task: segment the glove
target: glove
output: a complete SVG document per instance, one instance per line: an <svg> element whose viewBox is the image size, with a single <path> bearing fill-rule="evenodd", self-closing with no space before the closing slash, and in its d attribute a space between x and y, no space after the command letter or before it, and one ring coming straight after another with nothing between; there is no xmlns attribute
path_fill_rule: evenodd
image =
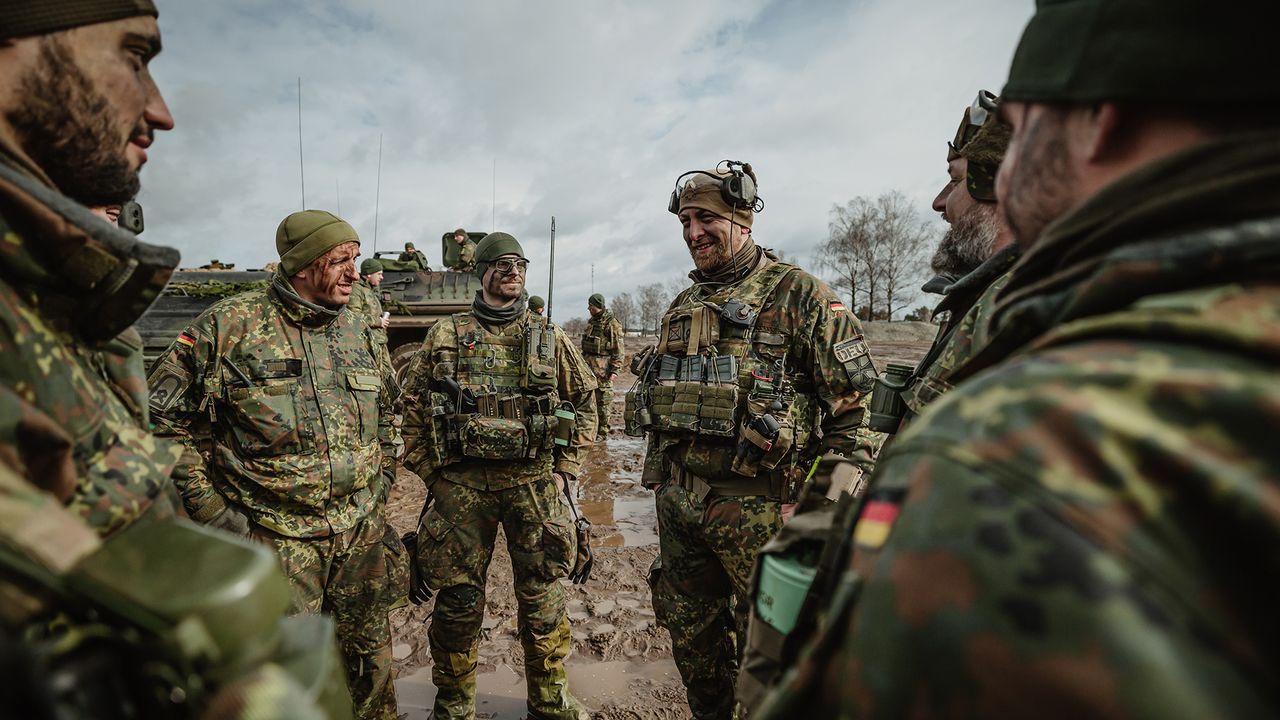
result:
<svg viewBox="0 0 1280 720"><path fill-rule="evenodd" d="M229 503L225 508L207 521L207 526L219 529L243 538L250 536L250 521L247 515Z"/></svg>
<svg viewBox="0 0 1280 720"><path fill-rule="evenodd" d="M590 536L591 523L584 517L579 517L575 523L577 552L574 566L568 577L575 584L583 584L589 579L594 560L590 545Z"/></svg>
<svg viewBox="0 0 1280 720"><path fill-rule="evenodd" d="M433 594L431 589L426 585L418 566L418 533L414 531L401 536L401 541L408 554L410 574L409 587L409 600L415 605L420 605L430 600Z"/></svg>

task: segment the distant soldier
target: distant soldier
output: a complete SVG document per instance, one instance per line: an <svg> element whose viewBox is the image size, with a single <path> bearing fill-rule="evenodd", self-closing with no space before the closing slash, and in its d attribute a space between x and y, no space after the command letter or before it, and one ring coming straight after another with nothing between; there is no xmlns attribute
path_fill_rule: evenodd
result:
<svg viewBox="0 0 1280 720"><path fill-rule="evenodd" d="M373 331L375 339L385 346L387 341L386 329L390 323L389 317L385 319L379 289L383 276L383 267L379 259L367 258L360 265L360 279L353 284L350 300L347 306L347 310L363 318Z"/></svg>
<svg viewBox="0 0 1280 720"><path fill-rule="evenodd" d="M416 560L422 584L417 597L437 593L428 635L433 659L432 679L437 691L432 718L474 718L479 639L484 615L486 578L499 527L504 531L513 565L530 717L560 719L587 718L586 711L569 692L564 663L572 644L562 577L584 583L590 571L590 551L584 527L576 533L570 509L573 482L595 429L594 376L561 328L526 310L525 278L528 262L516 238L498 231L485 237L477 247L475 272L482 284L470 310L434 324L412 362L405 381L405 464L427 483L429 503L419 523Z"/></svg>
<svg viewBox="0 0 1280 720"><path fill-rule="evenodd" d="M751 231L758 202L755 176L749 165L721 163L722 168L687 172L678 178L668 209L679 218L685 242L696 268L690 275L693 284L676 297L663 319L656 355L643 369L638 397L644 400L649 436L642 481L656 491L661 561L652 577L655 614L672 638L674 655L694 718L731 718L735 710L734 693L751 594L750 580L758 552L783 524L783 504L793 504L817 456L835 450L871 469L874 449L860 432L875 372L859 322L824 282L756 245Z"/></svg>
<svg viewBox="0 0 1280 720"><path fill-rule="evenodd" d="M530 311L538 315L544 315L545 307L545 300L539 296L530 296L528 305Z"/></svg>
<svg viewBox="0 0 1280 720"><path fill-rule="evenodd" d="M288 713L318 717L316 690L331 696L346 693L291 679L301 663L275 663L281 632L290 635L289 652L327 662L326 621L306 622L304 637L281 628L278 600L285 582L259 550L175 518L180 502L170 476L182 453L179 445L152 437L139 334L130 327L160 292L178 263L177 251L147 243L91 214L85 207L119 206L139 192L139 172L157 132L173 128L173 119L148 69L161 46L156 7L148 0L44 0L0 3L0 388L0 656L5 667L2 716L28 718L134 716L278 717ZM252 598L236 628L208 622L243 598Z"/></svg>
<svg viewBox="0 0 1280 720"><path fill-rule="evenodd" d="M754 718L861 717L1259 718L1280 716L1280 627L1275 610L1280 593L1280 443L1280 111L1280 84L1268 75L1280 9L1275 3L1186 0L1040 0L1015 53L999 107L1013 134L995 186L1002 211L1024 252L992 310L990 340L951 376L957 386L916 418L882 456L849 541L852 555L842 569L832 604L815 610L823 630Z"/></svg>
<svg viewBox="0 0 1280 720"><path fill-rule="evenodd" d="M475 259L476 243L472 241L464 228L459 228L455 230L453 238L459 247L458 261L451 269L461 272L473 272L475 267Z"/></svg>
<svg viewBox="0 0 1280 720"><path fill-rule="evenodd" d="M588 299L588 309L590 316L581 341L583 354L595 375L597 382L596 409L598 430L594 440L601 443L607 440L610 428L609 417L614 401L612 379L621 370L625 352L623 331L620 323L605 306L605 298L601 293L594 293Z"/></svg>
<svg viewBox="0 0 1280 720"><path fill-rule="evenodd" d="M418 270L427 271L430 269L429 263L424 253L416 249L413 242L406 242L404 245L404 251L398 256L398 260L402 262L416 263L418 266Z"/></svg>
<svg viewBox="0 0 1280 720"><path fill-rule="evenodd" d="M346 663L346 674L359 718L396 718L388 612L391 597L385 552L403 552L398 538L385 522L385 500L393 479L392 384L378 363L379 347L365 321L345 309L355 282L359 239L351 225L324 211L293 212L280 223L275 240L281 263L268 288L253 290L217 302L185 329L157 363L150 376L158 432L180 439L187 447L180 489L191 518L253 538L273 546L294 588L300 612L332 614ZM190 429L200 421L211 422L214 445L209 466L197 450Z"/></svg>

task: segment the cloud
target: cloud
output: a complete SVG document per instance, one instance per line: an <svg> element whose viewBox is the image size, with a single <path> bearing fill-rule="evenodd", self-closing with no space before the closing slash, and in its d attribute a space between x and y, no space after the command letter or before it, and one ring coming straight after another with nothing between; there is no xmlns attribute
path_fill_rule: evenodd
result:
<svg viewBox="0 0 1280 720"><path fill-rule="evenodd" d="M177 129L158 138L143 176L149 240L179 247L188 265L214 258L254 267L274 259L274 228L286 214L301 208L297 85L302 77L302 142L307 206L340 211L361 233L366 251L389 249L411 240L433 252L440 234L455 227L508 230L523 241L532 260L530 290L545 295L550 215L557 218L556 308L561 319L580 314L593 287L608 295L681 276L691 265L666 202L677 174L730 157L754 163L767 206L754 225L759 240L806 264L823 237L832 203L902 189L924 212L944 177L945 144L978 87L1000 90L1021 27L1034 9L1030 1L976 0L960 5L933 0L878 0L789 3L749 0L700 2L418 3L385 0L182 3L160 1L165 49L152 68L177 120Z"/></svg>

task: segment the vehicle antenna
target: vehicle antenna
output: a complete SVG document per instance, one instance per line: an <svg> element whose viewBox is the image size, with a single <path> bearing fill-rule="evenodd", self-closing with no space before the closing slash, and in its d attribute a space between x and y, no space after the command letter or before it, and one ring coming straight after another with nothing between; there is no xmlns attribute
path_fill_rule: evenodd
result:
<svg viewBox="0 0 1280 720"><path fill-rule="evenodd" d="M556 232L555 216L551 216L550 229L551 236L550 249L549 274L546 310L548 322L551 319L553 302L554 274L555 236Z"/></svg>
<svg viewBox="0 0 1280 720"><path fill-rule="evenodd" d="M337 214L340 218L342 215L341 205L340 186L340 181L335 178L335 191L337 207Z"/></svg>
<svg viewBox="0 0 1280 720"><path fill-rule="evenodd" d="M493 165L491 191L491 232L496 232L496 156L493 160Z"/></svg>
<svg viewBox="0 0 1280 720"><path fill-rule="evenodd" d="M380 185L383 141L383 136L380 132L379 139L378 170L376 187L375 204L375 224L373 242L373 251L376 256L377 248L378 218L380 203Z"/></svg>
<svg viewBox="0 0 1280 720"><path fill-rule="evenodd" d="M302 89L301 78L299 75L298 80L298 131L300 172L302 201L302 210L306 210L305 189L305 173L303 156L302 117Z"/></svg>

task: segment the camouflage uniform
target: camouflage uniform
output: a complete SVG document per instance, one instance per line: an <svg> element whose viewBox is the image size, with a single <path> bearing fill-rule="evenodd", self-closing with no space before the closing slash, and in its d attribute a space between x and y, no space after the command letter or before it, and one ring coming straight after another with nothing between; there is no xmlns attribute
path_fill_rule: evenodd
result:
<svg viewBox="0 0 1280 720"><path fill-rule="evenodd" d="M989 343L952 377L962 382L908 427L880 461L852 538L853 553L821 634L758 718L810 716L1089 717L1272 717L1280 710L1275 599L1280 592L1280 525L1273 500L1280 476L1275 430L1280 422L1280 204L1274 190L1280 177L1280 138L1272 132L1219 139L1151 163L1110 184L1050 227L1018 263L995 305Z"/></svg>
<svg viewBox="0 0 1280 720"><path fill-rule="evenodd" d="M219 518L224 511L249 515L252 536L273 546L296 592L298 611L331 613L335 618L358 716L395 718L395 699L392 684L386 552L401 552L398 540L385 523L383 502L389 487L391 386L377 364L377 345L363 319L348 311L332 311L303 301L279 271L269 288L249 291L216 303L179 336L153 368L150 378L152 410L160 432L177 438L187 446L179 488L190 515L199 522ZM208 465L197 451L192 433L203 422L212 422L213 450Z"/></svg>
<svg viewBox="0 0 1280 720"><path fill-rule="evenodd" d="M459 249L458 261L453 269L459 272L473 272L476 266L475 257L476 243L470 239L466 239Z"/></svg>
<svg viewBox="0 0 1280 720"><path fill-rule="evenodd" d="M432 327L409 368L405 383L405 464L429 484L431 501L419 523L417 565L427 585L438 594L428 635L433 659L432 678L437 690L433 718L474 718L479 636L484 614L486 578L498 527L503 526L513 565L530 714L542 718L585 718L582 706L569 694L563 662L572 645L562 584L575 559L575 536L570 516L552 476L553 470L574 477L579 471L582 453L595 432L594 375L562 330L526 310L512 321L490 329L471 313L461 313ZM493 387L509 402L492 416L453 414L447 424L433 411L457 400L444 391L443 378L455 378L462 387L481 394ZM532 404L540 397L571 403L577 414L577 435L566 447L554 446L545 422L547 407L534 411ZM529 432L534 450L517 448L520 459L479 459L478 455L513 457L488 446ZM490 426L501 435L472 434L472 428Z"/></svg>
<svg viewBox="0 0 1280 720"><path fill-rule="evenodd" d="M824 283L798 268L781 262L765 251L744 278L719 288L703 284L697 272L690 276L699 282L676 297L664 320L658 353L685 358L692 344L737 358L737 368L717 385L703 386L702 396L689 403L691 383L676 382L674 398L666 398L661 384L646 387L653 420L645 462L644 483L656 489L661 558L651 579L655 612L660 624L668 630L694 718L729 718L734 712L734 689L749 610L752 570L759 550L781 526L780 502L792 502L815 457L829 449L842 452L869 471L874 450L861 430L874 371L858 322ZM775 412L785 428L750 476L733 471L739 448L739 421L746 422L749 413ZM701 308L726 306L736 299L759 313L750 327L732 324ZM709 389L732 389L734 398L717 421ZM692 413L698 414L699 432L682 431ZM786 410L776 412L769 409L773 397L788 401ZM718 437L704 432L709 424L723 428Z"/></svg>
<svg viewBox="0 0 1280 720"><path fill-rule="evenodd" d="M921 361L902 395L907 407L913 415L918 415L925 407L951 388L949 375L985 344L990 317L996 296L1009 280L1009 269L1018 257L1017 245L1010 245L998 252L976 269L948 287L947 294L934 311L935 317L945 312L947 319L940 324L934 343Z"/></svg>
<svg viewBox="0 0 1280 720"><path fill-rule="evenodd" d="M353 283L351 295L347 307L348 311L362 318L368 327L375 342L381 345L385 351L387 343L387 332L381 325L381 321L384 310L378 289L373 286L364 278Z"/></svg>
<svg viewBox="0 0 1280 720"><path fill-rule="evenodd" d="M597 381L596 410L598 423L597 438L606 438L610 430L609 417L614 400L612 381L612 376L621 370L625 352L622 326L608 309L588 320L582 339L582 352Z"/></svg>
<svg viewBox="0 0 1280 720"><path fill-rule="evenodd" d="M154 438L147 430L146 384L141 372L141 340L129 325L151 303L178 262L175 250L143 244L0 162L0 196L5 200L0 222L0 383L6 409L0 416L0 454L8 456L19 474L57 497L104 538L143 518L169 518L179 512L180 504L169 479L182 451L176 444ZM118 294L104 294L100 287L105 277L122 282ZM128 260L139 261L139 268L130 270Z"/></svg>

